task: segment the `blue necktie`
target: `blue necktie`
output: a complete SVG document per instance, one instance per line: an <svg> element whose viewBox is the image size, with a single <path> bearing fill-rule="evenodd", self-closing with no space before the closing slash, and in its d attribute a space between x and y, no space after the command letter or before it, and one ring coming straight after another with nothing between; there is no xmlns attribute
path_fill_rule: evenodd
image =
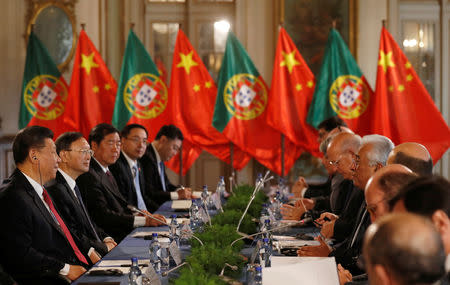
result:
<svg viewBox="0 0 450 285"><path fill-rule="evenodd" d="M139 171L137 165L133 165L132 167L134 179L134 184L136 192L137 200L137 207L142 210L147 210L142 194L140 186L139 177Z"/></svg>
<svg viewBox="0 0 450 285"><path fill-rule="evenodd" d="M160 175L162 186L165 193L166 191L165 178L164 167L164 163L162 161L159 163L160 171Z"/></svg>
<svg viewBox="0 0 450 285"><path fill-rule="evenodd" d="M80 205L84 213L95 236L98 241L101 241L91 221L87 211L84 205L80 191L77 185L75 185L74 190L78 199Z"/></svg>

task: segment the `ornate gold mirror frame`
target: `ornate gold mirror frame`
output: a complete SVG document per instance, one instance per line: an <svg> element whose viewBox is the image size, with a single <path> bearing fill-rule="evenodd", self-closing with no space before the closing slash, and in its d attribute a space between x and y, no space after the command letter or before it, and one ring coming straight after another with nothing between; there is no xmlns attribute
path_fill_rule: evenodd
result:
<svg viewBox="0 0 450 285"><path fill-rule="evenodd" d="M75 51L77 36L76 32L75 5L78 0L27 0L26 31L26 42L32 29L36 35L47 48L50 54L58 68L62 72L67 69Z"/></svg>

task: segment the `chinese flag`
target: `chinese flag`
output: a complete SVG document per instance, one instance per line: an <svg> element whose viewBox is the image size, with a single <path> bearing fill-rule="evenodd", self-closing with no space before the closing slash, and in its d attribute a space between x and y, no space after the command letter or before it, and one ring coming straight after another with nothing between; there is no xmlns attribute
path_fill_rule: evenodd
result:
<svg viewBox="0 0 450 285"><path fill-rule="evenodd" d="M291 39L284 28L280 28L272 77L272 82L267 109L267 121L270 126L282 133L290 140L316 156L320 155L319 153L317 140L318 134L316 129L309 125L306 121L308 110L312 100L314 89L315 78Z"/></svg>
<svg viewBox="0 0 450 285"><path fill-rule="evenodd" d="M172 66L171 81L169 89L169 98L172 98L172 112L174 116L174 122L180 128L187 139L203 149L209 152L226 163L230 164L230 145L229 140L212 126L212 120L217 88L205 66L182 30L179 29L175 46ZM236 169L240 170L246 165L250 158L250 156L235 146L233 164Z"/></svg>
<svg viewBox="0 0 450 285"><path fill-rule="evenodd" d="M84 30L81 30L79 37L75 55L72 75L64 121L71 130L82 132L85 137L88 137L90 130L99 123L110 123L113 112L115 97L117 90L117 84L108 69L100 54L91 41Z"/></svg>
<svg viewBox="0 0 450 285"><path fill-rule="evenodd" d="M280 175L282 174L282 160L281 133L266 124L266 107L269 100L267 86L244 48L232 32L229 32L226 43L226 48L219 75L218 84L218 89L213 120L213 126L231 141L272 171ZM301 153L302 149L286 138L285 143L286 154L284 158L285 166L285 173L287 173Z"/></svg>
<svg viewBox="0 0 450 285"><path fill-rule="evenodd" d="M112 121L113 125L120 130L128 124L135 123L145 126L148 132L150 141L154 140L158 131L163 125L174 124L174 118L172 110L173 98L169 97L166 85L162 80L155 64L143 45L134 32L130 30L123 60L119 84ZM182 156L183 165L182 174L184 175L201 153L201 149L185 139L182 146ZM169 168L178 173L180 167L179 160L179 156L174 156L167 164Z"/></svg>
<svg viewBox="0 0 450 285"><path fill-rule="evenodd" d="M449 147L450 143L450 131L445 121L405 55L387 30L383 26L381 34L376 86L375 107L376 112L372 119L373 123L373 132L384 135L391 138L394 143L399 144L405 142L415 142L423 144L429 151L435 164L439 160Z"/></svg>

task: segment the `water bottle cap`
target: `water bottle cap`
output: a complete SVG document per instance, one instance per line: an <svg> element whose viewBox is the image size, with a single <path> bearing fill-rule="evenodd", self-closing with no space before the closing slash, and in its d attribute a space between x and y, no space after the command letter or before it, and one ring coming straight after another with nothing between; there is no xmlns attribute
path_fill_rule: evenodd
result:
<svg viewBox="0 0 450 285"><path fill-rule="evenodd" d="M258 178L262 177L262 173L258 173L257 177L258 175Z"/></svg>
<svg viewBox="0 0 450 285"><path fill-rule="evenodd" d="M262 206L264 207L268 207L268 204L267 203L263 203Z"/></svg>
<svg viewBox="0 0 450 285"><path fill-rule="evenodd" d="M207 189L206 190L208 189L208 186L207 185L203 185L203 190Z"/></svg>
<svg viewBox="0 0 450 285"><path fill-rule="evenodd" d="M270 219L265 219L265 223L270 223Z"/></svg>
<svg viewBox="0 0 450 285"><path fill-rule="evenodd" d="M138 258L136 257L132 257L131 260L133 263L138 261Z"/></svg>
<svg viewBox="0 0 450 285"><path fill-rule="evenodd" d="M175 214L173 214L171 215L172 219L176 219L177 217L177 215Z"/></svg>
<svg viewBox="0 0 450 285"><path fill-rule="evenodd" d="M221 180L224 179L224 176L219 176L219 177Z"/></svg>
<svg viewBox="0 0 450 285"><path fill-rule="evenodd" d="M258 266L254 269L258 272L261 272L262 270L263 269L259 266Z"/></svg>
<svg viewBox="0 0 450 285"><path fill-rule="evenodd" d="M268 238L264 238L263 241L265 243L269 241L269 239Z"/></svg>
<svg viewBox="0 0 450 285"><path fill-rule="evenodd" d="M276 191L277 196L279 193L280 195L280 191Z"/></svg>
<svg viewBox="0 0 450 285"><path fill-rule="evenodd" d="M193 202L191 203L195 203L195 199L190 200Z"/></svg>
<svg viewBox="0 0 450 285"><path fill-rule="evenodd" d="M158 235L158 233L152 233L152 237L157 237Z"/></svg>

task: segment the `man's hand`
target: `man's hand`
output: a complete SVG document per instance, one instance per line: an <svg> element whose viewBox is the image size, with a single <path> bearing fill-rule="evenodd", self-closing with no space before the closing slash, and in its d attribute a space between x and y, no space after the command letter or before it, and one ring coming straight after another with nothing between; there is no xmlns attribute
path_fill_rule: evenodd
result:
<svg viewBox="0 0 450 285"><path fill-rule="evenodd" d="M291 191L291 192L294 196L294 198L302 198L302 191L303 189L308 187L308 186L304 178L303 177L299 177L295 184L292 186Z"/></svg>
<svg viewBox="0 0 450 285"><path fill-rule="evenodd" d="M342 267L341 264L338 264L337 268L338 272L339 280L340 285L343 285L348 282L352 282L352 274L347 270Z"/></svg>
<svg viewBox="0 0 450 285"><path fill-rule="evenodd" d="M308 210L312 210L313 209L315 205L315 201L313 199L303 198L302 198L297 201L296 200L295 206L298 207L305 207L307 211Z"/></svg>
<svg viewBox="0 0 450 285"><path fill-rule="evenodd" d="M299 256L307 256L324 257L328 257L331 252L331 250L325 242L319 235L316 239L320 242L320 245L316 246L304 246L297 250L298 257Z"/></svg>
<svg viewBox="0 0 450 285"><path fill-rule="evenodd" d="M86 269L84 267L76 265L69 265L69 272L67 276L66 277L71 280L75 280L79 277L84 273L86 272Z"/></svg>
<svg viewBox="0 0 450 285"><path fill-rule="evenodd" d="M146 211L145 211L147 214L159 220L160 221L158 221L147 216L145 216L146 220L146 222L145 226L156 227L156 226L165 225L166 221L164 216L157 214L153 215Z"/></svg>
<svg viewBox="0 0 450 285"><path fill-rule="evenodd" d="M189 199L193 198L192 197L192 193L191 188L182 188L178 190L177 189L178 198L182 200Z"/></svg>
<svg viewBox="0 0 450 285"><path fill-rule="evenodd" d="M334 228L335 222L336 220L333 221L325 222L322 226L321 230L321 234L326 238L332 238L332 237L334 234Z"/></svg>
<svg viewBox="0 0 450 285"><path fill-rule="evenodd" d="M112 241L108 240L109 241L104 241L104 244L107 246L108 252L112 250L113 248L117 246L117 244L113 239Z"/></svg>
<svg viewBox="0 0 450 285"><path fill-rule="evenodd" d="M93 250L92 250L91 254L89 256L90 259L93 264L97 263L100 259L101 261L101 257L100 255L97 251Z"/></svg>
<svg viewBox="0 0 450 285"><path fill-rule="evenodd" d="M327 212L323 213L322 213L319 218L315 220L318 224L322 225L326 222L330 221L334 221L338 219L339 217L337 215Z"/></svg>
<svg viewBox="0 0 450 285"><path fill-rule="evenodd" d="M283 219L288 220L300 220L301 216L305 213L305 211L303 207L297 207L286 204L283 204L280 210L282 215Z"/></svg>

